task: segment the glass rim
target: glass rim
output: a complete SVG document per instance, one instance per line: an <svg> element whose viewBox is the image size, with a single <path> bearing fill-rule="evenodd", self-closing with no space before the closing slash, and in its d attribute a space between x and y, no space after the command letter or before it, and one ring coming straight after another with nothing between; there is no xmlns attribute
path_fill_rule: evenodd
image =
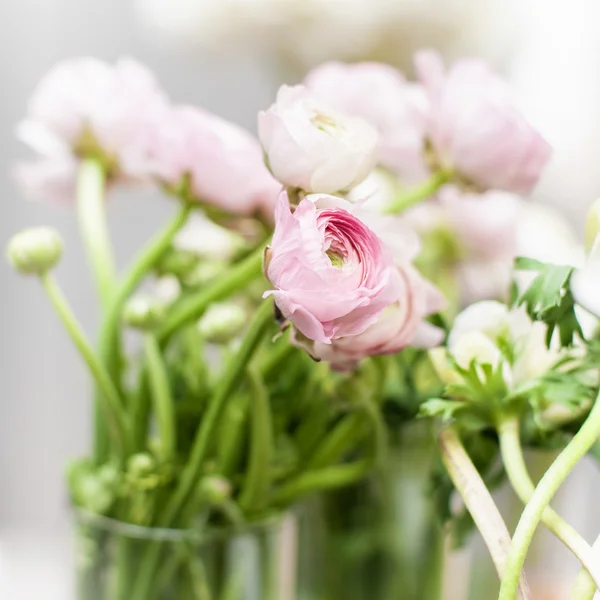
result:
<svg viewBox="0 0 600 600"><path fill-rule="evenodd" d="M265 530L280 524L286 515L296 514L295 510L291 509L271 515L258 521L235 525L220 527L210 527L204 530L197 528L173 528L138 525L95 513L77 506L72 506L71 510L76 524L86 524L99 527L108 532L130 538L142 540L204 543Z"/></svg>

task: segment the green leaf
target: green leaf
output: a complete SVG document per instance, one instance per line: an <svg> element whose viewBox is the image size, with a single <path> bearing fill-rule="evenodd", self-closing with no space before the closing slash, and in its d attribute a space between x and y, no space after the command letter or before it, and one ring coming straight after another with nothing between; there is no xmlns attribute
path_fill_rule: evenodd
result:
<svg viewBox="0 0 600 600"><path fill-rule="evenodd" d="M518 306L524 305L530 317L535 320L543 322L548 326L546 342L549 347L554 331L558 329L561 346L568 346L573 344L575 334L583 338L582 330L574 311L575 303L569 287L570 279L573 272L573 267L543 263L534 259L519 257L515 260L515 270L536 271L538 274L527 289L513 302Z"/></svg>

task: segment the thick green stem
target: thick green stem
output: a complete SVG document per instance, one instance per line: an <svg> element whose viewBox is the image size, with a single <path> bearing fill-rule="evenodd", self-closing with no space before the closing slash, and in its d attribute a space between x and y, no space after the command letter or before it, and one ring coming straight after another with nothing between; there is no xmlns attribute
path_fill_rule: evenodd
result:
<svg viewBox="0 0 600 600"><path fill-rule="evenodd" d="M170 388L168 374L163 359L158 342L154 334L150 333L145 335L144 347L147 369L150 391L159 432L161 453L166 460L171 461L175 459L177 450L176 429L174 404Z"/></svg>
<svg viewBox="0 0 600 600"><path fill-rule="evenodd" d="M77 185L77 191L78 213L82 237L94 278L99 298L104 309L109 305L116 281L116 272L111 244L109 237L106 216L105 181L105 172L100 162L94 159L84 159L80 164Z"/></svg>
<svg viewBox="0 0 600 600"><path fill-rule="evenodd" d="M77 184L77 198L78 212L81 234L99 298L103 311L107 310L113 294L116 281L116 270L114 262L113 252L108 231L105 194L106 174L104 169L100 162L91 158L83 159L79 168ZM101 392L97 391L95 395L94 434L94 454L96 462L100 464L107 458L109 450L109 439L102 399L98 397Z"/></svg>
<svg viewBox="0 0 600 600"><path fill-rule="evenodd" d="M440 432L439 439L443 462L456 489L470 513L490 553L499 577L503 577L506 571L507 559L511 541L508 530L492 497L463 446L458 433L453 428L447 427ZM515 594L519 588L521 600L529 600L530 596L527 584L524 577L519 577L515 586Z"/></svg>
<svg viewBox="0 0 600 600"><path fill-rule="evenodd" d="M524 459L520 440L519 421L515 418L510 418L501 422L498 429L502 458L510 483L523 503L527 504L535 492L535 486L529 475ZM554 535L560 539L572 552L596 582L600 582L600 573L595 565L592 550L589 545L576 530L561 518L549 505L543 512L542 521Z"/></svg>
<svg viewBox="0 0 600 600"><path fill-rule="evenodd" d="M435 194L441 187L450 181L452 177L452 173L447 171L438 171L427 180L421 184L411 189L400 192L389 205L384 208L385 214L398 214L420 202L429 198Z"/></svg>
<svg viewBox="0 0 600 600"><path fill-rule="evenodd" d="M192 209L191 205L186 203L181 208L176 216L165 228L149 241L134 260L125 277L120 283L112 299L100 331L100 353L103 361L118 387L120 387L121 373L121 351L119 341L119 330L122 307L149 271L169 248L174 237L187 220Z"/></svg>
<svg viewBox="0 0 600 600"><path fill-rule="evenodd" d="M104 366L97 358L92 348L88 342L82 329L70 308L67 301L53 278L50 274L45 274L40 278L46 292L68 333L87 365L101 393L103 413L110 425L111 432L122 454L126 452L128 445L129 423L119 394Z"/></svg>
<svg viewBox="0 0 600 600"><path fill-rule="evenodd" d="M339 421L336 425L327 435L308 460L305 469L311 471L327 466L338 461L353 443L361 439L365 431L364 422L364 413L354 412Z"/></svg>
<svg viewBox="0 0 600 600"><path fill-rule="evenodd" d="M570 596L570 600L593 600L594 597L598 588L590 574L584 567L582 567L576 579ZM595 542L592 549L595 560L600 562L600 536Z"/></svg>
<svg viewBox="0 0 600 600"><path fill-rule="evenodd" d="M271 409L267 390L259 374L253 369L249 369L248 373L251 395L251 435L247 471L243 486L238 501L241 508L248 513L261 510L266 507L272 475L273 431Z"/></svg>
<svg viewBox="0 0 600 600"><path fill-rule="evenodd" d="M373 460L363 459L352 463L332 466L312 471L303 472L281 486L275 495L273 501L274 506L286 507L302 496L315 492L319 492L349 485L358 481L367 475L373 466Z"/></svg>
<svg viewBox="0 0 600 600"><path fill-rule="evenodd" d="M178 329L184 325L200 318L209 305L231 295L234 292L244 287L252 280L260 275L262 271L262 261L265 248L261 246L242 261L234 266L214 283L209 287L189 296L181 298L171 309L165 323L158 333L159 340L162 344L166 343L172 334Z"/></svg>
<svg viewBox="0 0 600 600"><path fill-rule="evenodd" d="M499 600L514 600L520 574L535 531L542 518L543 514L553 497L573 468L592 446L600 436L600 402L597 398L588 417L578 432L555 460L539 482L530 500L527 504L515 531L509 554L505 576L502 580L499 595Z"/></svg>
<svg viewBox="0 0 600 600"><path fill-rule="evenodd" d="M254 317L238 350L229 360L216 388L196 434L188 462L181 474L177 487L157 520L156 525L162 527L170 527L175 523L192 495L203 469L205 457L217 423L224 406L233 391L237 388L247 369L251 358L273 321L273 305L271 300L263 302ZM130 600L146 600L152 585L153 576L160 557L159 547L153 546L147 554L143 557L137 583Z"/></svg>

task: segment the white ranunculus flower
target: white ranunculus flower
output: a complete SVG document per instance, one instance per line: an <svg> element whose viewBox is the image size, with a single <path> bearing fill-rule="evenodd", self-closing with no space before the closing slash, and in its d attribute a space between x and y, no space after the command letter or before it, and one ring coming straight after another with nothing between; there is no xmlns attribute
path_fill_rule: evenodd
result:
<svg viewBox="0 0 600 600"><path fill-rule="evenodd" d="M546 336L546 327L543 323L531 321L523 309L511 309L503 303L492 301L483 301L472 304L458 315L448 338L447 351L461 367L466 368L474 361L476 365L489 364L495 367L501 366L507 386L513 388L524 382L537 378L550 370L560 357L559 349L555 347L547 348L545 340ZM448 369L438 368L441 363L439 353L432 358L441 378L448 382L456 379L456 374L450 376ZM505 351L510 347L510 353Z"/></svg>
<svg viewBox="0 0 600 600"><path fill-rule="evenodd" d="M365 179L375 166L379 137L375 129L359 118L342 115L316 99L302 86L282 86L278 92L276 102L266 111L259 112L258 123L259 136L266 156L267 163L275 178L288 187L301 189L307 192L334 193L350 189Z"/></svg>

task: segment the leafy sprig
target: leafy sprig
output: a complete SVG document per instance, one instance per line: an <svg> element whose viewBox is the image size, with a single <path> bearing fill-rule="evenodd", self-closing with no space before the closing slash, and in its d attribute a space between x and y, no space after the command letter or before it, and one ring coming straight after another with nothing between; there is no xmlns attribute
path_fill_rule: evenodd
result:
<svg viewBox="0 0 600 600"><path fill-rule="evenodd" d="M569 287L570 281L574 268L569 266L555 265L524 257L518 257L515 261L515 270L538 272L535 278L524 292L520 294L516 292L513 299L513 305L524 306L529 316L534 320L544 322L547 326L546 342L549 347L555 330L558 330L561 346L569 346L573 344L576 335L583 339L583 333L575 312L575 301Z"/></svg>

